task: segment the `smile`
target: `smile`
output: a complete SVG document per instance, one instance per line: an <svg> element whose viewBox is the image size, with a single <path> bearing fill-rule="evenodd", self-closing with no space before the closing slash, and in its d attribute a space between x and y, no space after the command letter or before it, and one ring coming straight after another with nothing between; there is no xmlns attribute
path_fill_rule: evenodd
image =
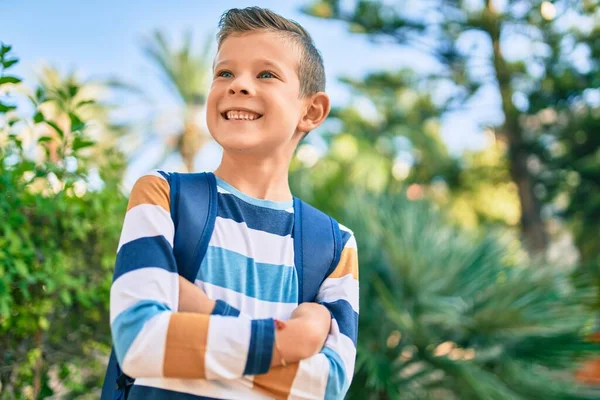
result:
<svg viewBox="0 0 600 400"><path fill-rule="evenodd" d="M263 115L254 112L242 110L231 110L220 114L227 120L237 120L250 121L260 119Z"/></svg>

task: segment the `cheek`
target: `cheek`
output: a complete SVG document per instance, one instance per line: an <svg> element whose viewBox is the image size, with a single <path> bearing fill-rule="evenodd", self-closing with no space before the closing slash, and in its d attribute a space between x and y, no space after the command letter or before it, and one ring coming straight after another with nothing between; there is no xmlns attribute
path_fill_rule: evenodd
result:
<svg viewBox="0 0 600 400"><path fill-rule="evenodd" d="M214 111L216 106L216 95L215 91L211 89L208 93L208 94L206 102L207 111Z"/></svg>
<svg viewBox="0 0 600 400"><path fill-rule="evenodd" d="M211 91L208 95L206 103L206 119L208 124L210 124L214 121L216 121L218 115L217 104L217 97L215 93Z"/></svg>
<svg viewBox="0 0 600 400"><path fill-rule="evenodd" d="M276 116L276 120L283 121L285 120L287 125L288 124L293 122L297 122L298 112L298 108L299 106L290 95L286 94L282 94L277 96L273 96L270 100L271 110L270 114Z"/></svg>

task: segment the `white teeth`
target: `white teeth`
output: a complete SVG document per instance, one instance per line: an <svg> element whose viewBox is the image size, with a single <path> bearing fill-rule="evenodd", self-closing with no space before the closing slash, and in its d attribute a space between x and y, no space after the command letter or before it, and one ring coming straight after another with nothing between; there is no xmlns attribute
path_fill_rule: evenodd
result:
<svg viewBox="0 0 600 400"><path fill-rule="evenodd" d="M227 119L230 120L253 120L257 119L261 116L260 115L255 113L244 111L228 111L226 114Z"/></svg>

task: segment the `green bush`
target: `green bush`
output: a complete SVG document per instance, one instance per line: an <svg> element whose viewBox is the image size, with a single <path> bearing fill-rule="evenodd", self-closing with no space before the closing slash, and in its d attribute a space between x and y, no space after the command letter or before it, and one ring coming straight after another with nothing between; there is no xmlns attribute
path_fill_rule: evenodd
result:
<svg viewBox="0 0 600 400"><path fill-rule="evenodd" d="M108 306L109 290L120 229L126 206L126 200L119 187L125 165L121 154L114 149L108 149L99 156L98 152L90 152L95 146L88 133L88 121L82 121L79 116L84 107L97 106L94 99L84 99L54 120L46 119L43 106L54 100L40 86L29 100L34 110L33 117L29 119L22 116L23 111L9 103L9 95L0 98L0 218L0 359L0 398L40 398L55 394L67 394L74 397L100 385L103 366L109 349ZM20 79L5 73L18 61L10 56L10 47L2 45L0 52L3 73L0 79L0 92L11 93L13 86L20 83ZM78 91L78 87L71 82L58 96L68 98ZM98 175L94 186L94 172Z"/></svg>
<svg viewBox="0 0 600 400"><path fill-rule="evenodd" d="M540 265L522 256L501 236L488 231L467 232L450 225L444 215L425 202L410 202L402 193L350 196L343 220L355 231L359 248L361 288L360 303L361 307L356 372L348 399L557 399L598 398L578 386L573 378L573 369L579 367L582 359L598 353L598 346L585 340L592 328L593 316L586 305L593 301L594 291L583 285L574 285L568 271L549 265Z"/></svg>

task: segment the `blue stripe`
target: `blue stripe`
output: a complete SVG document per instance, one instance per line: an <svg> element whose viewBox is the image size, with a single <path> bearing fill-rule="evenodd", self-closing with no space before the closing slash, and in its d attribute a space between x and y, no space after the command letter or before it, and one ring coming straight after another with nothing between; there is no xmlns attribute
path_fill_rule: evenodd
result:
<svg viewBox="0 0 600 400"><path fill-rule="evenodd" d="M269 371L272 359L272 355L275 336L275 327L273 318L266 319L254 319L251 323L251 335L246 365L243 375L255 375L265 373Z"/></svg>
<svg viewBox="0 0 600 400"><path fill-rule="evenodd" d="M340 229L342 245L342 250L344 247L350 239L352 235L348 232L344 230Z"/></svg>
<svg viewBox="0 0 600 400"><path fill-rule="evenodd" d="M325 302L320 303L328 309L337 322L341 333L350 338L356 347L357 340L358 318L358 314L353 309L350 303L345 300L341 299L331 303Z"/></svg>
<svg viewBox="0 0 600 400"><path fill-rule="evenodd" d="M339 355L333 350L325 346L321 351L327 358L330 365L326 388L325 399L342 399L348 388L347 386L346 373L344 369L343 363Z"/></svg>
<svg viewBox="0 0 600 400"><path fill-rule="evenodd" d="M235 317L239 316L240 312L239 310L234 307L230 305L224 301L218 299L212 312L210 313L213 315L234 316Z"/></svg>
<svg viewBox="0 0 600 400"><path fill-rule="evenodd" d="M233 220L239 223L245 222L249 228L266 232L281 236L291 235L293 226L293 213L281 210L275 210L256 206L245 202L230 194L218 193L218 207L217 216L220 217Z"/></svg>
<svg viewBox="0 0 600 400"><path fill-rule="evenodd" d="M115 270L113 278L113 282L125 273L142 268L149 267L156 267L164 269L170 272L177 272L176 262L173 254L171 246L164 236L160 235L158 236L140 238L127 243L121 247L116 257Z"/></svg>
<svg viewBox="0 0 600 400"><path fill-rule="evenodd" d="M216 398L197 395L173 391L159 388L143 386L134 384L128 396L127 400L162 400L166 399L171 400L221 400Z"/></svg>
<svg viewBox="0 0 600 400"><path fill-rule="evenodd" d="M120 313L111 324L111 329L115 352L120 365L123 365L123 361L131 345L143 327L146 322L156 315L162 312L171 310L166 304L150 300L142 300Z"/></svg>
<svg viewBox="0 0 600 400"><path fill-rule="evenodd" d="M256 263L253 259L232 251L217 247L209 246L208 250L199 270L198 279L204 282L232 290L260 300L285 303L297 303L297 278L295 268L289 266L260 263Z"/></svg>

